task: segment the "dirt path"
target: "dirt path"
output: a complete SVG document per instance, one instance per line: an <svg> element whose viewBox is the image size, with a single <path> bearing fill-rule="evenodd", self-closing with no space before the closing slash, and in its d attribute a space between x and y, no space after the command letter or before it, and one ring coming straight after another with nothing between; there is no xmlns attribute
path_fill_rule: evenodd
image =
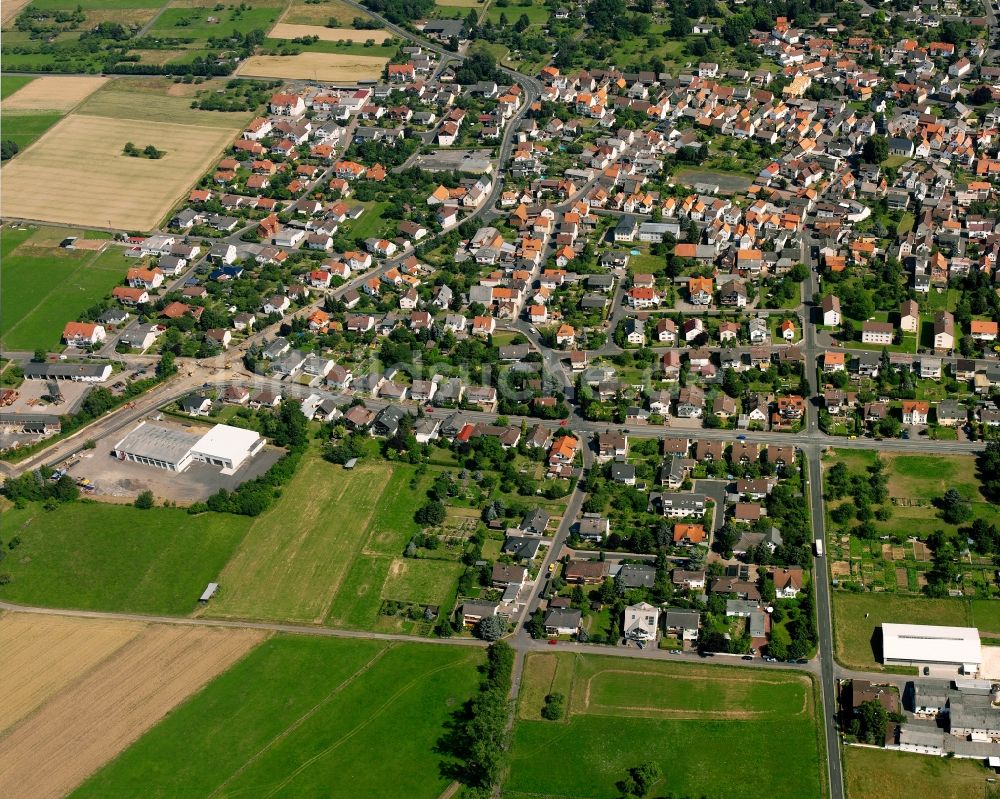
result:
<svg viewBox="0 0 1000 799"><path fill-rule="evenodd" d="M451 799L458 791L462 786L461 782L455 781L450 784L439 796L438 799Z"/></svg>

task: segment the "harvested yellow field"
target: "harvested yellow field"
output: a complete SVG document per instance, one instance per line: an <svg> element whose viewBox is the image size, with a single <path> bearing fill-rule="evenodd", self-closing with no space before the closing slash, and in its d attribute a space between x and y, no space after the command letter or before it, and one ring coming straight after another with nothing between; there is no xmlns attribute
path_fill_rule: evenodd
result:
<svg viewBox="0 0 1000 799"><path fill-rule="evenodd" d="M382 74L387 58L313 52L306 52L291 56L253 56L243 62L236 74L243 76L293 80L315 80L344 85L352 85L360 81L377 80Z"/></svg>
<svg viewBox="0 0 1000 799"><path fill-rule="evenodd" d="M17 613L9 613L0 619L0 673L4 674L4 700L0 705L0 733L25 717L72 681L88 671L139 634L145 627L143 623L124 622Z"/></svg>
<svg viewBox="0 0 1000 799"><path fill-rule="evenodd" d="M0 200L0 215L7 218L145 231L155 228L180 196L194 184L233 137L234 130L170 123L72 114L59 122L30 148L3 168L4 191ZM150 144L167 153L161 160L125 156L122 148L130 140L140 149Z"/></svg>
<svg viewBox="0 0 1000 799"><path fill-rule="evenodd" d="M307 3L303 0L292 0L292 2L278 20L285 22L306 25L324 25L335 19L343 28L351 25L354 18L359 17L365 19L370 18L369 14L352 6L341 0L324 0Z"/></svg>
<svg viewBox="0 0 1000 799"><path fill-rule="evenodd" d="M20 12L31 0L5 0L2 4L2 11L0 11L0 24L6 25L9 22L15 19Z"/></svg>
<svg viewBox="0 0 1000 799"><path fill-rule="evenodd" d="M324 41L340 41L347 40L359 43L364 43L370 39L380 44L393 36L385 30L358 30L351 28L329 28L322 26L291 24L278 22L267 36L272 38L291 39L309 36L315 36Z"/></svg>
<svg viewBox="0 0 1000 799"><path fill-rule="evenodd" d="M102 23L117 23L127 27L136 27L140 28L150 22L158 13L160 9L155 8L111 8L91 9L86 12L86 18L84 24L88 29Z"/></svg>
<svg viewBox="0 0 1000 799"><path fill-rule="evenodd" d="M51 111L68 112L109 80L104 77L43 76L35 79L4 100L4 111Z"/></svg>
<svg viewBox="0 0 1000 799"><path fill-rule="evenodd" d="M57 799L67 794L89 775L128 746L175 707L263 640L264 634L258 631L221 629L190 626L151 626L127 645L56 696L0 739L0 796L29 796L35 799Z"/></svg>

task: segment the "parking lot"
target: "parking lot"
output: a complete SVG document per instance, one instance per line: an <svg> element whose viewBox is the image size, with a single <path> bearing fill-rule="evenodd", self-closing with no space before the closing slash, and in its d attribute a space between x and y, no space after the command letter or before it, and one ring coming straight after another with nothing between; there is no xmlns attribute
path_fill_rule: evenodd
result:
<svg viewBox="0 0 1000 799"><path fill-rule="evenodd" d="M128 461L120 461L111 454L114 446L127 432L119 430L97 441L94 449L84 451L70 461L69 473L74 479L87 478L96 488L87 495L101 500L124 503L133 501L138 494L147 490L151 491L158 501L169 500L180 505L188 505L205 500L220 489L233 490L246 481L262 475L283 455L284 451L269 445L232 475L223 475L218 467L198 462L192 463L184 472L178 473Z"/></svg>

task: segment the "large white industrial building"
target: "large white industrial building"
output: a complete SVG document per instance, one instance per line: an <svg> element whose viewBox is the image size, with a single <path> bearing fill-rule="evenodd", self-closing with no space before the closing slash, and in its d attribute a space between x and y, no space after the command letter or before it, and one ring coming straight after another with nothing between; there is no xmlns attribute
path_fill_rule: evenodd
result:
<svg viewBox="0 0 1000 799"><path fill-rule="evenodd" d="M262 450L266 441L255 431L219 424L202 434L176 428L152 424L143 421L114 446L114 455L120 460L129 461L181 473L196 461L220 467L223 474L231 474L238 470L244 463Z"/></svg>
<svg viewBox="0 0 1000 799"><path fill-rule="evenodd" d="M982 648L977 628L883 623L882 630L883 662L887 665L945 667L969 675L977 675L982 665Z"/></svg>

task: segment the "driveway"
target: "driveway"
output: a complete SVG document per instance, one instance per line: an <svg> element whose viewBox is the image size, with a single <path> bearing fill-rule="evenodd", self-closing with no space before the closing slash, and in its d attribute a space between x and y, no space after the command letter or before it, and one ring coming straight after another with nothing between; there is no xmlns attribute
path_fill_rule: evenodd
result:
<svg viewBox="0 0 1000 799"><path fill-rule="evenodd" d="M725 520L726 498L726 487L729 481L716 479L703 479L694 481L694 491L705 495L711 498L716 504L716 511L714 515L713 526L713 531L718 531L723 525Z"/></svg>

